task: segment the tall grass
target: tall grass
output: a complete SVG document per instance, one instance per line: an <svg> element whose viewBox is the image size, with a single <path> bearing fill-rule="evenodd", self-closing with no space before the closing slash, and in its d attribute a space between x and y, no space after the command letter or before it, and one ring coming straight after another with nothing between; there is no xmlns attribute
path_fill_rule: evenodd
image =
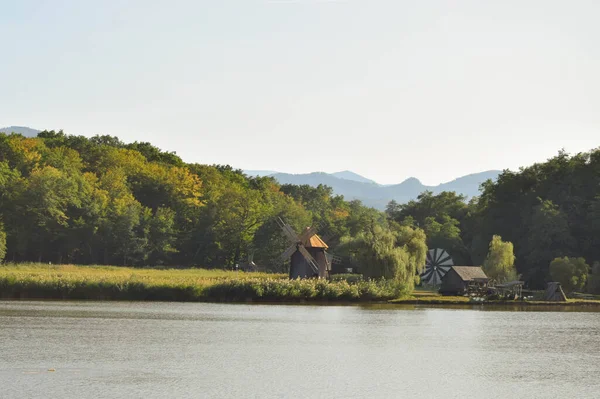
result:
<svg viewBox="0 0 600 399"><path fill-rule="evenodd" d="M373 301L393 299L405 294L405 287L392 281L339 281L331 282L323 280L290 280L284 274L250 273L216 270L194 269L137 269L124 267L26 264L10 264L0 266L0 298L20 298L118 300L208 301L256 301L260 302L273 301Z"/></svg>

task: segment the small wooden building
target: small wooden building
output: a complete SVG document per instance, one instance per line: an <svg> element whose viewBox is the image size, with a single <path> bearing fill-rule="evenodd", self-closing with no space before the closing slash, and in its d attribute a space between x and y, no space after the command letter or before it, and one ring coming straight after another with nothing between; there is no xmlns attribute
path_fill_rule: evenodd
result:
<svg viewBox="0 0 600 399"><path fill-rule="evenodd" d="M327 278L329 271L329 264L327 260L326 251L328 248L327 244L316 234L315 234L302 241L303 246L307 250L317 263L318 269L318 273L315 273L308 261L298 249L291 255L290 276L291 279L316 277L323 278Z"/></svg>
<svg viewBox="0 0 600 399"><path fill-rule="evenodd" d="M567 298L559 282L547 282L547 288L545 292L544 299L545 301L562 302L566 302Z"/></svg>
<svg viewBox="0 0 600 399"><path fill-rule="evenodd" d="M484 272L481 267L475 266L452 266L442 279L441 285L439 291L443 295L463 295L470 292L477 292L484 293L488 286L489 279Z"/></svg>

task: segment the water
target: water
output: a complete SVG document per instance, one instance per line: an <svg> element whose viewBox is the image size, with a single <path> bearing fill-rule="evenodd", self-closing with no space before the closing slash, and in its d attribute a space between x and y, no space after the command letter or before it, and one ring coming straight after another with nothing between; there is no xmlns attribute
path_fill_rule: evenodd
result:
<svg viewBox="0 0 600 399"><path fill-rule="evenodd" d="M600 392L600 312L486 311L475 309L453 309L402 307L235 305L179 303L73 302L0 302L0 398L58 397L63 398L288 398L501 398L518 397L541 398L599 398Z"/></svg>

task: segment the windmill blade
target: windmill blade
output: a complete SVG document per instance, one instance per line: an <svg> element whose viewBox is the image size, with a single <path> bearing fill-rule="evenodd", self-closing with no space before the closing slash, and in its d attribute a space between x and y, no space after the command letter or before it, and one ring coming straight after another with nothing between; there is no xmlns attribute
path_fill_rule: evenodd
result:
<svg viewBox="0 0 600 399"><path fill-rule="evenodd" d="M316 234L317 230L317 228L313 226L311 226L300 235L298 239L299 241L300 242L304 242Z"/></svg>
<svg viewBox="0 0 600 399"><path fill-rule="evenodd" d="M299 238L295 231L292 229L290 225L284 222L282 218L278 217L277 222L278 224L290 241L295 243L300 242Z"/></svg>
<svg viewBox="0 0 600 399"><path fill-rule="evenodd" d="M319 269L318 265L316 261L308 251L302 245L298 245L298 249L307 261L311 267L313 271L314 272L318 274L319 273Z"/></svg>
<svg viewBox="0 0 600 399"><path fill-rule="evenodd" d="M428 251L426 260L425 269L421 275L421 281L426 285L437 286L441 284L443 278L453 265L453 261L450 255L443 249L436 248Z"/></svg>
<svg viewBox="0 0 600 399"><path fill-rule="evenodd" d="M281 259L285 261L286 260L288 260L297 249L297 247L296 243L294 243L283 252L281 256Z"/></svg>

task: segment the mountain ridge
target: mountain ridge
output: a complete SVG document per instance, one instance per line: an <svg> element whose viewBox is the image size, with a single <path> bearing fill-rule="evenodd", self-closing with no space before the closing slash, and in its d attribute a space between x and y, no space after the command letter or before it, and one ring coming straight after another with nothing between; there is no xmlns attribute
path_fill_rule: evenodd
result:
<svg viewBox="0 0 600 399"><path fill-rule="evenodd" d="M350 200L359 200L368 206L383 210L391 200L401 203L405 203L415 198L424 191L431 191L435 194L445 191L454 191L469 198L479 195L479 186L488 179L495 180L502 171L496 170L490 170L459 177L451 181L434 186L425 185L415 177L411 177L398 184L383 185L349 170L345 170L332 173L316 172L301 174L291 174L268 170L246 170L243 172L250 176L270 176L274 178L281 184L309 185L315 187L321 184L331 187L336 195L341 195ZM17 133L29 137L36 137L40 130L22 126L9 126L0 129L1 133Z"/></svg>
<svg viewBox="0 0 600 399"><path fill-rule="evenodd" d="M0 133L7 133L5 134L16 133L21 134L26 137L36 137L39 132L41 132L41 130L33 129L28 127L22 126L10 126L6 127L0 128Z"/></svg>
<svg viewBox="0 0 600 399"><path fill-rule="evenodd" d="M417 178L411 177L398 184L382 185L375 182L369 183L341 178L334 175L322 172L316 172L305 174L296 174L278 173L270 175L281 184L309 185L315 187L321 184L331 187L335 194L341 195L350 200L359 200L368 206L383 210L392 199L401 204L417 198L423 191L431 191L435 194L445 191L453 191L463 195L468 199L478 195L480 185L489 179L495 180L501 172L500 170L489 170L459 177L451 181L432 186L425 185Z"/></svg>

